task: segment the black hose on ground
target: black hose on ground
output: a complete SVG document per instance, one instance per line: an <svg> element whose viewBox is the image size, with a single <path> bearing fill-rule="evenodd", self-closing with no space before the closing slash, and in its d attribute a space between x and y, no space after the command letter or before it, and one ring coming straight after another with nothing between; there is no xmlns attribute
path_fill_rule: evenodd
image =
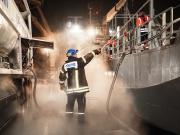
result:
<svg viewBox="0 0 180 135"><path fill-rule="evenodd" d="M109 92L106 104L106 108L109 115L110 116L120 124L124 130L128 131L132 134L130 135L138 135L138 133L134 130L132 129L118 118L114 115L112 114L109 108L110 99L112 94L113 88L114 90L114 85L116 81L119 69L124 59L127 54L126 53L122 53L121 57L120 58L116 67L115 74L113 78L113 79ZM133 48L131 48L130 50L130 54L132 52Z"/></svg>
<svg viewBox="0 0 180 135"><path fill-rule="evenodd" d="M34 78L34 82L33 95L34 102L37 108L41 110L41 109L37 102L36 95L36 90L37 82L37 78L36 74L32 68L26 68L29 69L33 74Z"/></svg>
<svg viewBox="0 0 180 135"><path fill-rule="evenodd" d="M131 134L132 135L138 135L138 133L134 130L132 129L118 118L114 115L112 114L109 108L109 105L111 96L114 86L115 82L117 78L118 73L120 65L121 65L126 55L127 54L123 53L116 67L115 74L110 88L106 104L106 108L109 115L111 117L115 120L121 125L123 129L130 132Z"/></svg>
<svg viewBox="0 0 180 135"><path fill-rule="evenodd" d="M106 104L106 108L109 115L111 115L109 108L109 104L111 96L114 86L115 82L117 78L118 73L120 65L121 65L125 57L125 53L123 53L121 57L118 62L118 63L116 67L115 74L113 78L113 81L112 81L108 96Z"/></svg>
<svg viewBox="0 0 180 135"><path fill-rule="evenodd" d="M124 54L126 53L123 53L118 62L117 67L116 65L115 76L114 74L113 80L111 84L111 85L107 99L106 105L106 109L109 115L116 120L120 121L119 120L119 119L112 115L109 108L109 105L111 97L114 87L117 77L120 65L121 65L126 55ZM123 125L125 124L122 124L122 121L121 124Z"/></svg>

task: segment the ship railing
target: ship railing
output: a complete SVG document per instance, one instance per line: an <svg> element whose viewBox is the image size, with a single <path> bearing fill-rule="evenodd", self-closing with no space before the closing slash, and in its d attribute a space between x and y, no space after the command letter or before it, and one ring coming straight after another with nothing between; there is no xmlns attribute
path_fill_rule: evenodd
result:
<svg viewBox="0 0 180 135"><path fill-rule="evenodd" d="M103 46L102 51L103 57L108 60L116 59L117 58L121 57L121 54L125 52L128 54L133 47L133 53L138 53L142 51L147 47L150 49L156 48L160 46L164 46L168 44L169 44L170 39L173 34L173 33L177 33L177 31L174 31L173 28L173 21L174 21L173 16L173 12L177 7L178 9L179 5L176 7L171 7L160 13L151 18L150 19L149 21L145 22L146 27L147 25L148 31L148 32L144 34L141 35L140 29L142 29L138 26L139 27L132 26L135 27L128 31L125 29L128 25L130 21L136 17L136 19L138 18L138 14L134 14L124 26L113 35L111 39L112 41L112 45L111 45L109 40L108 43ZM145 35L146 34L148 34L148 39L145 41L141 41L141 37ZM168 11L170 14L170 21L171 22L167 23L167 15ZM146 5L147 5L150 0L148 0L137 12L137 13ZM169 27L166 29L167 25ZM148 46L145 45L148 43ZM166 30L171 29L168 31ZM159 23L160 21L161 23L161 24ZM123 33L122 35L120 34ZM163 29L163 33L162 31Z"/></svg>

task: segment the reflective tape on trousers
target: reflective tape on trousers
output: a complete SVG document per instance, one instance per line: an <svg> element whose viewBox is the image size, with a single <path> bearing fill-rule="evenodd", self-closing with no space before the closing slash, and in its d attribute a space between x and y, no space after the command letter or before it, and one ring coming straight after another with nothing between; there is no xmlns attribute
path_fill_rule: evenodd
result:
<svg viewBox="0 0 180 135"><path fill-rule="evenodd" d="M66 114L72 114L74 112L66 112Z"/></svg>

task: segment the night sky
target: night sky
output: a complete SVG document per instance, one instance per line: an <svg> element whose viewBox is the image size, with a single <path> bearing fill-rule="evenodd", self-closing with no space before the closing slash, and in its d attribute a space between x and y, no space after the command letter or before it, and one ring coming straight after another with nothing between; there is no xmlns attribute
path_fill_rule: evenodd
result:
<svg viewBox="0 0 180 135"><path fill-rule="evenodd" d="M88 3L90 2L92 3L94 8L93 12L99 11L99 15L98 13L100 20L104 15L105 17L106 13L120 0L45 0L43 5L42 9L46 18L52 30L53 31L60 30L58 29L63 29L64 25L67 21L67 16L83 16L83 19L79 20L79 23L86 24L88 23L89 12L88 7ZM180 0L154 0L155 2L155 14L157 14L161 12L171 6L175 6L174 7L180 4ZM129 6L128 6L131 13L135 13L146 1L147 0L133 0L133 7L132 4L132 0L128 0ZM180 17L180 8L179 8L174 11L174 18L176 18ZM148 7L148 5L145 9L146 13L149 14Z"/></svg>

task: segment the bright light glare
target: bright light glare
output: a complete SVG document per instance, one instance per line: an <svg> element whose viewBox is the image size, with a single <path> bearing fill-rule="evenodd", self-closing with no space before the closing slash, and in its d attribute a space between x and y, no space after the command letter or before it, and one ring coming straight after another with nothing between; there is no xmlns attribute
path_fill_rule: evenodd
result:
<svg viewBox="0 0 180 135"><path fill-rule="evenodd" d="M115 72L111 71L107 71L103 73L107 76L114 76L115 74Z"/></svg>
<svg viewBox="0 0 180 135"><path fill-rule="evenodd" d="M68 29L69 28L72 26L71 22L68 22L67 25Z"/></svg>
<svg viewBox="0 0 180 135"><path fill-rule="evenodd" d="M94 28L93 30L92 28L88 30L88 34L91 36L94 36L95 34Z"/></svg>
<svg viewBox="0 0 180 135"><path fill-rule="evenodd" d="M111 30L109 30L109 32L111 35L113 31Z"/></svg>
<svg viewBox="0 0 180 135"><path fill-rule="evenodd" d="M83 32L83 31L80 27L79 25L74 25L72 28L72 32Z"/></svg>
<svg viewBox="0 0 180 135"><path fill-rule="evenodd" d="M48 55L49 52L49 49L44 49Z"/></svg>
<svg viewBox="0 0 180 135"><path fill-rule="evenodd" d="M80 26L79 25L75 25L73 29L76 31L80 31Z"/></svg>

